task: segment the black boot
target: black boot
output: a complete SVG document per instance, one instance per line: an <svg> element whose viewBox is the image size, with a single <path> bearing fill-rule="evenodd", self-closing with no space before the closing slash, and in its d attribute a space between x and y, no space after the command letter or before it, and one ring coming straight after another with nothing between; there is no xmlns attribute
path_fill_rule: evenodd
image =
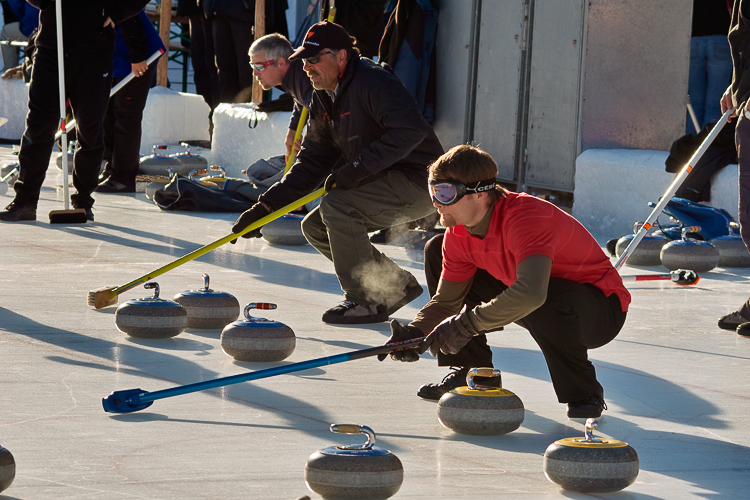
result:
<svg viewBox="0 0 750 500"><path fill-rule="evenodd" d="M6 207L4 211L0 211L0 221L36 221L36 205L30 205L18 204L15 200Z"/></svg>

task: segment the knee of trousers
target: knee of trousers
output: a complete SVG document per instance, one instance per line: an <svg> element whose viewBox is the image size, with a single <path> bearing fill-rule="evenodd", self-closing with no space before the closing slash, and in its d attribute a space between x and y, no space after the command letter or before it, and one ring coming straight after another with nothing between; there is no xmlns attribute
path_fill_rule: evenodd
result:
<svg viewBox="0 0 750 500"><path fill-rule="evenodd" d="M304 236L312 245L314 241L319 241L322 239L327 239L326 233L327 231L326 227L322 220L318 209L314 209L304 218L301 224L301 228Z"/></svg>

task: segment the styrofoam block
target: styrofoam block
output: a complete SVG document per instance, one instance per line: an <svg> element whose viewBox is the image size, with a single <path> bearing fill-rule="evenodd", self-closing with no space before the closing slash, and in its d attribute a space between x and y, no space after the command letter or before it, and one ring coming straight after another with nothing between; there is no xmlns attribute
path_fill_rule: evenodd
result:
<svg viewBox="0 0 750 500"><path fill-rule="evenodd" d="M9 121L0 127L0 138L16 141L20 141L25 128L25 119L28 109L28 85L24 83L22 79L14 79L10 80L0 80L0 117L5 117Z"/></svg>
<svg viewBox="0 0 750 500"><path fill-rule="evenodd" d="M667 190L676 175L665 171L665 161L669 153L664 151L636 150L604 150L590 149L581 154L576 161L574 202L572 213L596 238L613 238L632 233L634 222L646 220L652 210L647 203L656 202ZM737 181L737 167L730 165L712 177L711 206L723 208L736 217L738 196ZM661 215L660 222L667 222L666 215Z"/></svg>
<svg viewBox="0 0 750 500"><path fill-rule="evenodd" d="M210 163L223 166L228 176L233 177L243 177L241 171L260 159L284 153L285 149L284 142L289 127L290 112L275 112L267 113L257 111L255 103L229 104L224 103L215 108L213 116L214 127L213 132Z"/></svg>
<svg viewBox="0 0 750 500"><path fill-rule="evenodd" d="M159 144L193 140L209 140L209 118L210 109L200 95L179 92L163 87L156 86L150 90L144 110L142 122L142 133L140 153L147 155L151 154L153 145Z"/></svg>

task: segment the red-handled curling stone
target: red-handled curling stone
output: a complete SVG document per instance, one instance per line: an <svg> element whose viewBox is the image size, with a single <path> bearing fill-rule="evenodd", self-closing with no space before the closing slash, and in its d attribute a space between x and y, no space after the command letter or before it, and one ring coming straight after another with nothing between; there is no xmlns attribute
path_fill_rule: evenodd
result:
<svg viewBox="0 0 750 500"><path fill-rule="evenodd" d="M403 481L403 467L400 460L388 450L373 446L375 442L375 435L371 428L363 425L349 424L332 424L330 428L332 432L348 434L366 434L368 439L364 444L328 447L317 451L309 457L305 467L305 480L309 489L327 500L377 500L389 498L397 493Z"/></svg>
<svg viewBox="0 0 750 500"><path fill-rule="evenodd" d="M0 445L0 493L9 487L15 478L16 466L14 458L10 451Z"/></svg>
<svg viewBox="0 0 750 500"><path fill-rule="evenodd" d="M584 438L568 438L557 440L547 448L544 455L543 466L546 477L566 490L588 493L598 493L618 491L632 484L639 473L639 460L636 451L625 442L612 439L598 439L593 436L593 430L597 428L597 421L589 418L586 422Z"/></svg>
<svg viewBox="0 0 750 500"><path fill-rule="evenodd" d="M154 296L150 298L132 299L119 306L115 313L115 322L118 329L132 337L150 339L163 339L173 337L183 332L187 325L187 312L181 305L176 302L159 298L159 285L155 281L144 284L145 289L154 289Z"/></svg>
<svg viewBox="0 0 750 500"><path fill-rule="evenodd" d="M473 380L475 376L488 377L501 377L501 370L490 368L472 368L467 375L467 386L459 387L443 395L438 402L438 417L441 424L457 433L472 435L502 435L513 431L519 428L524 419L524 407L520 398L510 391L501 388L501 384L497 387L478 385Z"/></svg>
<svg viewBox="0 0 750 500"><path fill-rule="evenodd" d="M304 215L294 214L287 214L261 227L261 234L264 240L273 245L303 245L307 243L301 228L301 223L304 218Z"/></svg>
<svg viewBox="0 0 750 500"><path fill-rule="evenodd" d="M276 309L276 304L266 303L248 303L244 310L245 319L236 321L226 326L221 333L221 346L224 351L238 361L245 361L268 362L280 361L291 355L296 345L296 338L291 328L284 324L276 321L250 316L250 309Z"/></svg>
<svg viewBox="0 0 750 500"><path fill-rule="evenodd" d="M187 327L199 329L221 329L238 318L240 310L239 302L234 296L226 292L216 291L209 288L209 275L203 273L204 288L184 291L174 296L174 301L183 306L188 314Z"/></svg>

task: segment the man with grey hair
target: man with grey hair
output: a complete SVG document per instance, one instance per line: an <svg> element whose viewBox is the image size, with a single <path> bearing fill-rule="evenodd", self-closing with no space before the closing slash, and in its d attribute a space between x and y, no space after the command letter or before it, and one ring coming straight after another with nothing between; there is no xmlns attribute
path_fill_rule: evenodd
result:
<svg viewBox="0 0 750 500"><path fill-rule="evenodd" d="M264 90L268 90L277 87L291 95L295 102L285 143L287 156L291 155L291 150L301 113L303 107L309 106L312 96L313 88L309 78L303 70L303 60L290 61L289 59L294 49L288 39L278 33L274 33L258 38L249 48L250 63L253 68L253 75Z"/></svg>

